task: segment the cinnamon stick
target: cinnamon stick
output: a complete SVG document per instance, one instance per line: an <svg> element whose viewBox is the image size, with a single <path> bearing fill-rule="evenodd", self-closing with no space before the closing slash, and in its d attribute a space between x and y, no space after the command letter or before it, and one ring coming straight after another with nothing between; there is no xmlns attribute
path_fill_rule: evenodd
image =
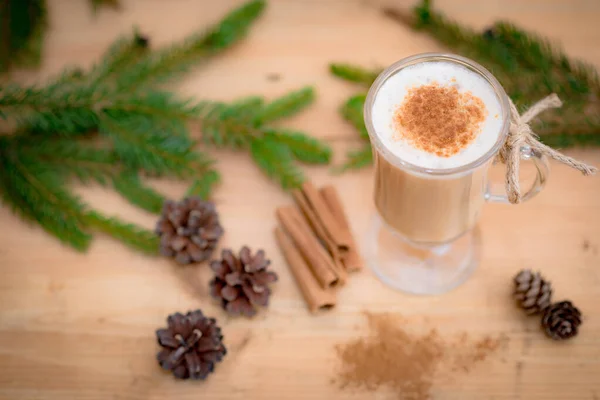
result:
<svg viewBox="0 0 600 400"><path fill-rule="evenodd" d="M315 277L323 288L329 288L338 284L339 280L334 272L336 268L331 258L315 236L313 235L309 226L300 213L296 208L292 206L277 208L276 213L277 217L285 231L289 234L295 245L310 267Z"/></svg>
<svg viewBox="0 0 600 400"><path fill-rule="evenodd" d="M346 284L348 276L342 261L342 255L340 250L335 243L324 226L323 221L318 216L315 211L310 205L301 191L296 189L292 191L292 195L300 210L311 227L315 235L320 239L332 258L335 268L334 272L338 278L341 284Z"/></svg>
<svg viewBox="0 0 600 400"><path fill-rule="evenodd" d="M320 194L324 200L332 214L340 226L347 231L350 238L350 245L348 251L342 254L342 262L348 271L356 271L362 269L364 264L362 258L359 253L357 245L351 233L351 228L338 195L337 190L331 184L320 189Z"/></svg>
<svg viewBox="0 0 600 400"><path fill-rule="evenodd" d="M299 251L295 246L292 240L285 234L281 228L276 228L275 233L276 239L301 291L305 301L308 307L311 312L332 308L336 303L336 298L333 291L324 289L319 285Z"/></svg>
<svg viewBox="0 0 600 400"><path fill-rule="evenodd" d="M322 222L323 226L337 247L341 250L346 251L350 246L352 239L349 231L342 226L340 224L334 216L324 199L311 182L305 182L301 188L302 192L310 206L315 212L318 217Z"/></svg>

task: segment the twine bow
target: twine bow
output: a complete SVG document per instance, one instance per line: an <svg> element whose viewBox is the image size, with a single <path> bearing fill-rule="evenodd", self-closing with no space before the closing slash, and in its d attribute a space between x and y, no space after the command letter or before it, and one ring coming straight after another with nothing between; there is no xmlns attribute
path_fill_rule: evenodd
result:
<svg viewBox="0 0 600 400"><path fill-rule="evenodd" d="M592 175L597 172L597 168L591 166L567 156L566 156L537 140L537 136L531 129L528 123L540 113L551 108L558 108L562 106L562 102L556 94L551 94L533 105L524 114L520 115L514 103L509 98L511 116L508 136L504 145L499 154L499 158L507 165L506 184L506 190L510 203L517 204L521 202L522 198L519 182L520 154L522 146L529 146L533 151L551 158L557 161L580 171L585 175Z"/></svg>

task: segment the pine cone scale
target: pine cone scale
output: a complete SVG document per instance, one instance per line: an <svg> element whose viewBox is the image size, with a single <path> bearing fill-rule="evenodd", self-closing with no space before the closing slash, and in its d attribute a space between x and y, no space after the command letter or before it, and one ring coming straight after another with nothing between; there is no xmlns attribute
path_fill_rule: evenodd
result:
<svg viewBox="0 0 600 400"><path fill-rule="evenodd" d="M242 275L239 271L235 271L225 275L225 280L227 284L227 285L232 286L242 284Z"/></svg>
<svg viewBox="0 0 600 400"><path fill-rule="evenodd" d="M172 335L171 332L167 329L161 329L156 332L158 339L160 345L165 347L174 348L178 347L179 343Z"/></svg>
<svg viewBox="0 0 600 400"><path fill-rule="evenodd" d="M228 301L232 301L236 299L237 298L239 293L238 289L232 286L224 286L221 291L221 295L224 299Z"/></svg>
<svg viewBox="0 0 600 400"><path fill-rule="evenodd" d="M265 286L270 283L276 282L277 280L277 275L270 271L263 271L257 273L253 275L252 279L251 279L253 286Z"/></svg>

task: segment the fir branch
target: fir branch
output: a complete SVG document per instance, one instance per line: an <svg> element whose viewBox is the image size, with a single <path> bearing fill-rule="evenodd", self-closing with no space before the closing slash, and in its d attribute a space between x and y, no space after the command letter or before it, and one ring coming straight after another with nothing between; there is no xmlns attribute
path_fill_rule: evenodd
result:
<svg viewBox="0 0 600 400"><path fill-rule="evenodd" d="M196 102L191 99L178 99L172 93L156 90L147 90L142 94L131 97L117 98L109 104L104 105L103 111L114 115L126 117L132 115L139 115L152 118L157 122L161 121L173 121L179 124L198 118L199 115L210 111L215 104L211 102ZM177 134L188 135L187 128L182 131L180 126L175 130Z"/></svg>
<svg viewBox="0 0 600 400"><path fill-rule="evenodd" d="M301 132L289 131L278 129L266 130L264 134L264 138L287 146L297 160L311 164L329 164L332 153L331 147L325 143L320 141Z"/></svg>
<svg viewBox="0 0 600 400"><path fill-rule="evenodd" d="M200 176L199 178L195 179L193 183L188 190L186 196L196 196L206 200L209 199L214 188L220 181L220 176L217 171L209 170Z"/></svg>
<svg viewBox="0 0 600 400"><path fill-rule="evenodd" d="M130 169L136 170L141 169L151 174L158 175L167 173L179 176L184 176L193 172L192 161L192 143L187 137L172 135L155 126L152 121L141 117L132 116L127 119L106 115L101 119L100 128L100 133L110 137L114 146L114 150L121 161Z"/></svg>
<svg viewBox="0 0 600 400"><path fill-rule="evenodd" d="M340 63L332 63L329 67L332 74L340 78L348 81L357 83L361 84L366 87L370 87L378 76L382 70L369 70L359 66L350 64Z"/></svg>
<svg viewBox="0 0 600 400"><path fill-rule="evenodd" d="M0 139L0 166L4 172L0 178L0 194L5 202L26 219L38 222L44 229L77 249L84 250L90 243L89 227L104 232L139 249L155 254L158 238L152 233L90 209L69 190L68 183L73 176L83 182L113 183L113 188L134 204L152 212L158 212L163 197L140 182L138 174L142 172L154 175L174 175L181 178L195 178L188 193L206 198L218 180L218 173L212 170L212 162L205 154L192 150L195 144L190 138L188 123L200 122L203 139L215 144L248 149L261 169L285 188L296 187L304 178L294 159L312 163L328 163L332 152L326 144L300 133L269 127L268 123L297 113L314 100L313 88L306 88L267 103L260 97L251 97L227 104L218 102L181 100L156 85L190 68L192 62L201 60L227 47L244 36L249 26L264 9L264 1L255 0L233 12L206 34L199 34L183 42L156 52L146 52L147 39L135 35L119 40L109 49L104 58L87 73L78 68L67 70L44 86L23 86L11 85L0 87L0 118L16 122L17 128L11 137Z"/></svg>
<svg viewBox="0 0 600 400"><path fill-rule="evenodd" d="M228 47L245 36L251 24L262 14L265 4L264 0L253 0L230 13L216 26L206 33L193 35L180 43L172 45L167 48L149 54L119 76L118 83L121 89L135 89L142 85L149 85L163 82L170 80L186 71L192 66L202 59Z"/></svg>
<svg viewBox="0 0 600 400"><path fill-rule="evenodd" d="M160 214L164 203L165 199L160 193L142 183L137 173L133 171L125 171L113 178L113 185L116 191L119 193L131 203L151 213Z"/></svg>
<svg viewBox="0 0 600 400"><path fill-rule="evenodd" d="M12 140L19 140L19 145L22 151L29 157L36 159L57 173L66 178L73 176L83 183L94 181L101 184L106 184L108 179L116 175L119 170L117 153L109 149L92 146L85 142L62 138L50 140L46 139L32 141L26 136L21 138L16 137Z"/></svg>
<svg viewBox="0 0 600 400"><path fill-rule="evenodd" d="M298 113L309 105L313 103L315 96L314 89L311 87L306 87L296 91L292 92L281 97L265 105L254 117L254 123L257 125L263 125Z"/></svg>
<svg viewBox="0 0 600 400"><path fill-rule="evenodd" d="M80 217L85 209L84 204L75 196L64 190L64 183L56 173L34 159L22 153L7 140L0 142L0 161L3 173L0 175L2 196L3 200L22 216L37 223L44 229L65 243L80 251L87 249L91 240L91 236L83 230L83 226Z"/></svg>
<svg viewBox="0 0 600 400"><path fill-rule="evenodd" d="M49 80L48 86L55 87L66 85L71 85L81 83L84 77L84 72L81 68L77 67L67 67L55 77Z"/></svg>
<svg viewBox="0 0 600 400"><path fill-rule="evenodd" d="M425 32L434 37L441 43L458 53L477 60L489 68L501 82L508 81L509 77L517 72L519 68L518 61L508 48L501 43L489 40L478 32L461 25L432 10L430 1L424 0L421 4L414 8L412 15L408 15L396 9L390 8L384 9L385 15L403 24L407 24L412 28Z"/></svg>
<svg viewBox="0 0 600 400"><path fill-rule="evenodd" d="M293 155L290 149L285 145L268 138L262 139L253 139L251 145L251 153L254 160L263 171L270 177L279 181L280 185L285 189L292 189L300 186L304 180L302 172L294 162Z"/></svg>
<svg viewBox="0 0 600 400"><path fill-rule="evenodd" d="M148 39L142 36L135 28L133 34L121 37L116 40L103 55L100 62L93 67L89 74L90 85L98 84L121 73L124 69L133 65L148 53Z"/></svg>
<svg viewBox="0 0 600 400"><path fill-rule="evenodd" d="M373 161L373 157L372 150L370 143L366 143L363 147L358 150L351 151L347 154L347 158L345 162L338 170L338 172L344 172L350 170L356 170L371 165Z"/></svg>
<svg viewBox="0 0 600 400"><path fill-rule="evenodd" d="M96 230L104 233L115 238L129 246L135 249L153 256L158 253L159 243L159 238L155 233L132 224L122 222L117 218L105 216L98 212L94 211L89 211L83 215L84 221L91 227Z"/></svg>
<svg viewBox="0 0 600 400"><path fill-rule="evenodd" d="M358 94L348 99L341 107L340 112L344 118L354 126L358 130L359 134L362 139L368 140L369 138L368 132L365 125L363 114L364 105L366 100L366 94Z"/></svg>
<svg viewBox="0 0 600 400"><path fill-rule="evenodd" d="M230 146L236 148L247 147L253 138L261 136L260 129L254 126L252 122L254 112L258 110L263 103L262 99L253 97L241 100L232 104L216 103L206 107L202 114L199 117L202 135L205 142L215 145L219 147L226 146Z"/></svg>
<svg viewBox="0 0 600 400"><path fill-rule="evenodd" d="M66 85L60 85L60 79L55 83L42 88L34 86L28 87L23 87L13 84L0 88L0 118L16 121L20 130L40 132L66 134L86 132L95 127L98 119L94 104L94 94L96 89L85 87Z"/></svg>
<svg viewBox="0 0 600 400"><path fill-rule="evenodd" d="M527 32L508 22L497 22L491 30L490 40L502 42L513 54L519 54L519 61L523 67L540 74L540 73L551 79L553 84L549 85L549 89L560 94L569 95L576 93L586 94L590 92L600 93L600 79L595 67L590 64L577 60L572 60L566 55L558 44L553 43L549 40L531 32Z"/></svg>

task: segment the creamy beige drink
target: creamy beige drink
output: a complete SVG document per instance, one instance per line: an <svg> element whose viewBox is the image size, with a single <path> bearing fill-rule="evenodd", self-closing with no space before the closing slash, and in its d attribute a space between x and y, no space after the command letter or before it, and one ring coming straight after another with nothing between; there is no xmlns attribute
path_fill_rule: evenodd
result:
<svg viewBox="0 0 600 400"><path fill-rule="evenodd" d="M370 110L366 110L371 136L376 135L374 148L376 172L375 203L382 218L386 224L413 242L437 244L453 240L471 228L477 220L485 198L487 167L490 161L477 165L479 160L491 160L487 155L498 143L503 130L502 107L497 94L491 84L479 74L458 63L447 61L424 61L402 68L386 79L374 94Z"/></svg>

